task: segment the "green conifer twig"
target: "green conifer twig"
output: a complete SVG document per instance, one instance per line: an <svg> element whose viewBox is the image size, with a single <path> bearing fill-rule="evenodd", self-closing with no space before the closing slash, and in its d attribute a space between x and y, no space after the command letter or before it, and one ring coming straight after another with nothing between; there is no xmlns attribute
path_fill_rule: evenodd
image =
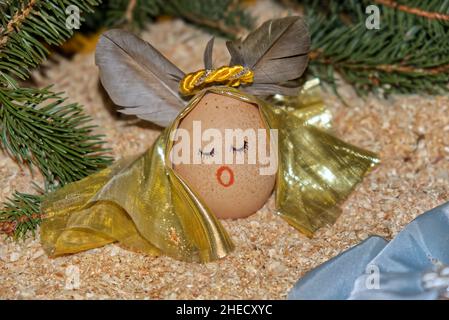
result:
<svg viewBox="0 0 449 320"><path fill-rule="evenodd" d="M74 33L66 27L66 8L71 5L76 5L81 12L90 12L98 2L94 0L0 0L0 148L20 163L29 165L31 169L35 166L40 170L45 179L45 185L41 193L82 178L108 165L112 159L104 155L108 150L103 147L103 136L93 134L94 127L88 123L92 120L83 111L82 107L75 103L67 104L61 94L52 93L49 89L21 88L18 81L28 78L30 70L36 67L45 59L49 52L46 45L59 45ZM15 192L10 200L6 202L0 212L0 232L20 238L25 236L29 230L33 232L42 219L39 208L43 195L33 195Z"/></svg>
<svg viewBox="0 0 449 320"><path fill-rule="evenodd" d="M1 144L8 153L21 163L34 165L40 169L48 186L67 183L78 180L90 174L107 165L111 159L102 155L106 150L101 147L103 143L101 135L92 135L93 126L88 124L92 119L83 113L80 104L66 104L59 94L55 94L47 89L36 89L22 88L20 89L0 89L0 122Z"/></svg>
<svg viewBox="0 0 449 320"><path fill-rule="evenodd" d="M449 21L449 1L431 0L426 1L410 0L404 1L378 0L374 1L364 0L349 0L344 2L332 0L325 1L306 0L301 1L305 6L311 32L312 46L310 69L312 74L330 83L336 88L335 79L335 72L339 73L347 82L353 85L359 94L364 95L370 92L376 92L381 94L402 93L424 93L435 94L447 92L449 80ZM364 10L371 4L377 4L381 11L380 18L380 29L367 30L365 23L368 16Z"/></svg>
<svg viewBox="0 0 449 320"><path fill-rule="evenodd" d="M60 45L73 34L73 30L66 27L66 20L68 16L65 9L71 5L77 6L81 12L91 12L94 5L98 5L98 1L92 0L0 0L0 6L2 10L0 17L0 85L5 86L16 86L16 78L23 80L27 78L30 70L36 67L45 59L49 52L45 44L52 45Z"/></svg>
<svg viewBox="0 0 449 320"><path fill-rule="evenodd" d="M15 192L13 195L12 199L10 199L4 204L4 208L0 210L0 233L4 233L17 239L25 237L28 232L34 233L42 218L40 211L40 204L42 199L42 195L34 195Z"/></svg>
<svg viewBox="0 0 449 320"><path fill-rule="evenodd" d="M92 14L86 16L86 22L82 28L87 31L96 31L101 28L108 28L128 26L135 29L140 30L147 26L148 22L158 17L165 15L184 18L185 20L214 32L223 34L228 37L237 37L245 30L251 28L253 20L249 13L243 9L242 1L236 0L129 0L111 0L102 3L99 9Z"/></svg>

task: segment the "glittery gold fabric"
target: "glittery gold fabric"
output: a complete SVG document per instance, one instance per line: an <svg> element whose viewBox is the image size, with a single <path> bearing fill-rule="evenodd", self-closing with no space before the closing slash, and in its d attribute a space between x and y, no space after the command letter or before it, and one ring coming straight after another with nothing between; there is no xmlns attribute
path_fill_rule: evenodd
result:
<svg viewBox="0 0 449 320"><path fill-rule="evenodd" d="M41 208L46 217L41 226L41 241L46 252L51 256L73 253L101 246L116 241L131 249L154 255L164 254L185 261L206 262L225 257L233 248L233 244L225 229L194 191L173 170L169 161L169 153L173 143L169 138L185 115L197 104L206 92L218 93L258 105L262 116L268 127L278 130L278 170L275 190L277 213L289 223L308 236L323 225L333 223L339 214L338 203L347 197L364 175L379 161L376 155L343 142L329 133L331 117L320 97L319 81L311 80L304 85L298 97L275 96L269 104L230 87L213 87L205 89L196 95L168 128L163 131L150 149L142 155L134 158L121 160L104 170L62 188L48 195Z"/></svg>

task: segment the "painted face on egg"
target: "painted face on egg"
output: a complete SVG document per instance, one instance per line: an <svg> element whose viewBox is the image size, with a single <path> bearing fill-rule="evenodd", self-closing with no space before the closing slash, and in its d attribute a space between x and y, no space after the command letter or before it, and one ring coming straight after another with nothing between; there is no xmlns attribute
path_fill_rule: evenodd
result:
<svg viewBox="0 0 449 320"><path fill-rule="evenodd" d="M194 108L182 119L178 128L186 130L192 138L194 133L194 125L200 124L202 133L209 129L215 129L220 132L223 138L220 148L211 146L210 141L201 141L199 145L190 144L190 164L181 163L173 166L174 169L200 197L216 216L223 219L230 218L234 219L246 217L254 213L264 205L271 194L275 183L275 174L265 175L260 172L261 166L257 150L258 146L257 140L251 139L245 136L241 139L232 139L230 143L225 143L225 129L239 129L243 130L252 129L257 133L259 129L266 129L257 106L231 97L214 93L206 93ZM226 152L232 153L233 160L230 164L224 162ZM222 164L211 163L213 158L223 156ZM269 151L268 132L265 136L266 155ZM205 161L195 164L193 158L195 154ZM256 160L252 164L248 159L249 154L256 154ZM244 157L244 163L236 163L236 159L239 155Z"/></svg>

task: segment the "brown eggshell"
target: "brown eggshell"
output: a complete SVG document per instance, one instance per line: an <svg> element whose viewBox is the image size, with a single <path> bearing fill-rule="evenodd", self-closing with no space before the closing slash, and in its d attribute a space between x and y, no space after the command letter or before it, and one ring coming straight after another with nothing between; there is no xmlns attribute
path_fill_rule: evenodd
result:
<svg viewBox="0 0 449 320"><path fill-rule="evenodd" d="M193 143L190 143L191 163L173 165L174 169L200 197L204 202L218 218L241 218L246 217L254 213L264 205L272 192L275 182L275 175L261 175L259 170L260 166L258 158L255 164L249 164L246 157L244 164L217 164L209 163L193 164L194 153L199 154L200 150L194 150ZM193 134L193 121L201 121L201 131L211 128L218 129L225 138L225 129L255 129L266 129L257 106L231 97L214 93L206 93L198 103L181 121L179 127L188 131L191 138ZM215 150L215 155L207 155L212 150L205 150L210 141L201 142L201 150L205 155L200 157L207 157L218 156L219 150ZM249 148L258 148L248 143L248 150L239 151L231 151L234 155L238 152L248 153ZM225 143L223 142L221 152L225 152ZM237 150L241 149L242 145L238 146L233 145ZM267 153L269 142L267 141Z"/></svg>

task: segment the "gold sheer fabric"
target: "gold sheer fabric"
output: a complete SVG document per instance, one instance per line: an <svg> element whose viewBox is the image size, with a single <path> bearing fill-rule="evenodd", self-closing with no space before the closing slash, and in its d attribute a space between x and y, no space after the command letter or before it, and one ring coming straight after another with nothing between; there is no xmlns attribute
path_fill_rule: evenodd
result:
<svg viewBox="0 0 449 320"><path fill-rule="evenodd" d="M340 213L338 203L345 199L367 172L379 161L375 154L350 145L338 139L329 133L331 118L320 97L319 81L311 80L305 84L298 97L275 97L269 104L230 87L214 87L203 90L195 96L172 124L162 132L152 147L142 155L134 158L118 161L110 167L49 194L42 205L43 212L46 217L41 226L41 240L44 248L50 257L82 251L117 241L127 248L153 255L164 254L184 261L207 262L224 257L233 249L233 245L225 229L194 191L172 169L169 160L169 152L171 148L170 133L177 128L180 121L198 102L207 91L226 95L258 105L263 119L269 128L278 129L278 167L276 187L276 212L289 223L308 236L323 225L333 223Z"/></svg>

